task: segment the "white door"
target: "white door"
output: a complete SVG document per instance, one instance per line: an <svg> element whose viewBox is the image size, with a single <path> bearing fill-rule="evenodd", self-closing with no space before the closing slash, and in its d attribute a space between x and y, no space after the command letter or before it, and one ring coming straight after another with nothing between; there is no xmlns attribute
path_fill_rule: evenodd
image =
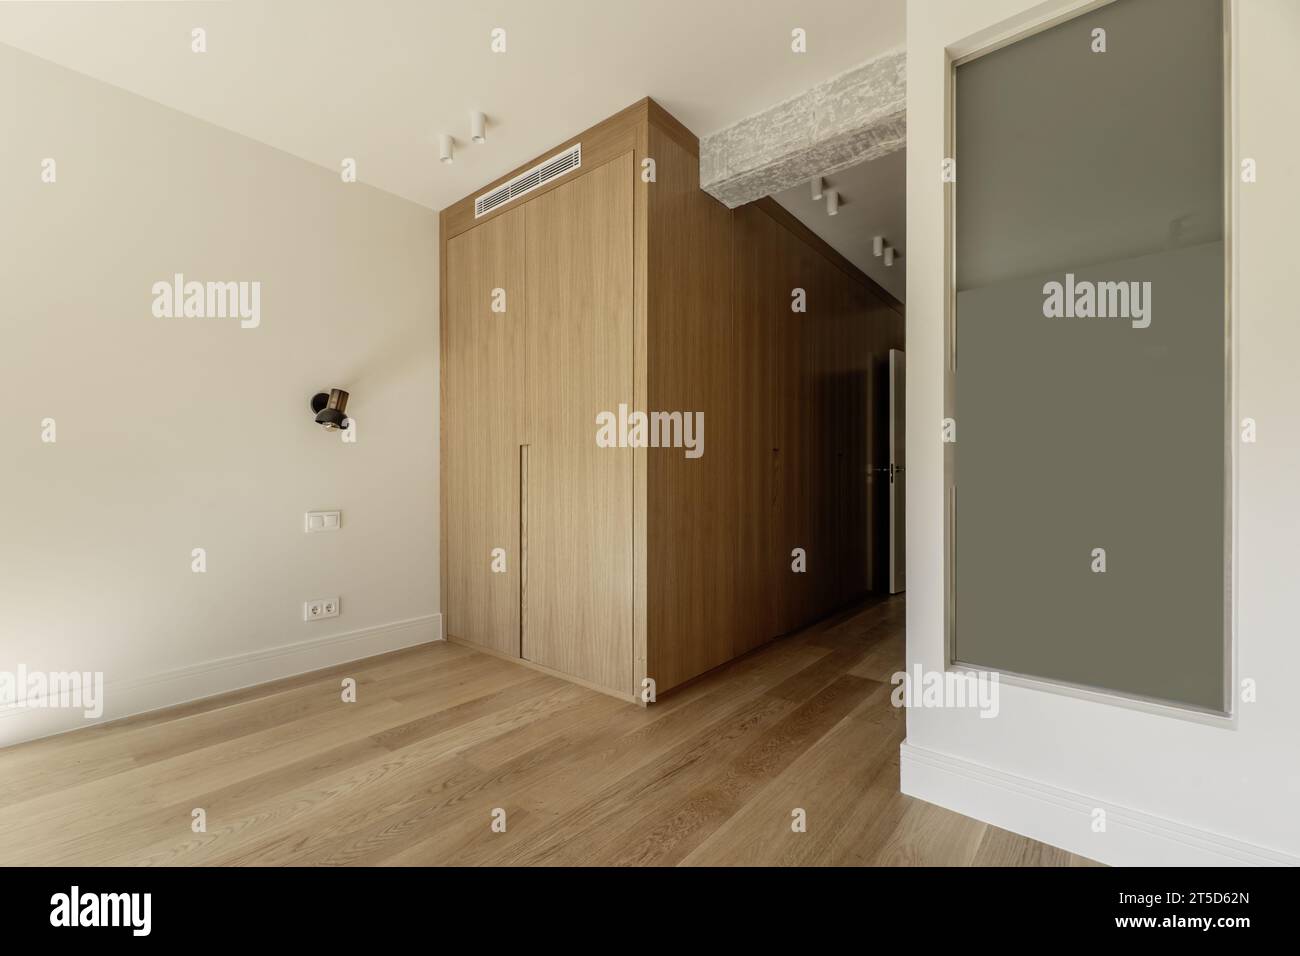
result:
<svg viewBox="0 0 1300 956"><path fill-rule="evenodd" d="M891 349L889 355L889 592L893 594L905 591L905 364L903 351Z"/></svg>

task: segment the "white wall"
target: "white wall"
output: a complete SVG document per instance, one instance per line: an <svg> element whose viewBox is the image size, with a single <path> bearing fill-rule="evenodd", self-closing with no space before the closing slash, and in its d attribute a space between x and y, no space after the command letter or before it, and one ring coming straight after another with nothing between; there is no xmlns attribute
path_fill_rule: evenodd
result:
<svg viewBox="0 0 1300 956"><path fill-rule="evenodd" d="M0 45L0 128L5 131L0 160L0 514L0 669L105 671L108 718L433 639L438 635L437 420L437 213L361 184L345 184L337 173ZM178 272L197 280L259 280L262 291L260 327L244 329L234 319L154 318L151 285ZM350 446L313 423L308 399L332 385L351 389L358 441ZM0 744L80 724L67 712L0 710ZM342 509L344 527L337 534L305 535L302 516L308 509ZM337 594L342 600L338 619L303 623L302 601ZM207 573L191 571L191 550L206 548ZM41 442L41 421L56 419L57 442ZM45 157L57 162L57 182L40 182Z"/></svg>
<svg viewBox="0 0 1300 956"><path fill-rule="evenodd" d="M1259 161L1259 182L1237 187L1237 416L1257 419L1260 441L1241 448L1237 487L1237 608L1239 674L1259 682L1259 702L1243 705L1234 730L1043 691L1003 686L1000 717L982 721L974 711L912 709L903 751L903 785L906 792L1109 863L1300 862L1300 697L1294 691L1300 660L1295 604L1300 557L1300 434L1298 361L1300 341L1293 290L1296 216L1300 209L1300 132L1294 120L1294 91L1300 88L1300 5L1291 0L1244 0L1235 11L1239 155ZM943 190L938 175L944 146L944 48L970 49L1024 23L1080 5L1069 0L1033 4L1022 0L908 0L908 417L908 666L943 668L943 465L938 423L943 415ZM1092 807L1109 811L1107 832L1094 834L1090 825Z"/></svg>

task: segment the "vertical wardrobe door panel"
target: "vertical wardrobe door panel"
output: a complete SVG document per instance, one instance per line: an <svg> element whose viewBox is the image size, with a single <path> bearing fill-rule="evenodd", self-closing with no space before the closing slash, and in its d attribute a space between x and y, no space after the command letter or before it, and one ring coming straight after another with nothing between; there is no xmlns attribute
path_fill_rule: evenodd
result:
<svg viewBox="0 0 1300 956"><path fill-rule="evenodd" d="M809 329L812 335L811 356L812 393L810 407L817 444L814 460L813 494L810 501L814 531L813 537L819 558L811 583L814 596L812 618L820 618L833 608L835 597L835 581L839 571L840 556L837 550L837 449L834 434L835 401L834 378L836 303L833 269L820 254L809 250L813 265L812 305L809 311Z"/></svg>
<svg viewBox="0 0 1300 956"><path fill-rule="evenodd" d="M793 571L794 549L803 549L806 565L821 558L815 552L806 516L809 512L808 469L808 403L804 394L805 381L804 344L808 336L809 312L792 312L792 289L810 289L809 271L799 257L800 241L764 213L753 220L758 225L757 240L764 250L757 264L762 271L757 280L767 283L766 305L772 310L771 325L773 367L772 410L774 446L778 450L774 460L771 516L773 536L776 633L788 633L801 627L807 620L809 608L809 573Z"/></svg>
<svg viewBox="0 0 1300 956"><path fill-rule="evenodd" d="M737 398L747 449L738 464L740 481L760 493L760 497L742 496L747 505L741 512L741 539L752 541L760 551L740 583L748 589L741 597L751 602L756 628L734 635L733 656L743 654L784 631L784 585L791 572L788 551L780 552L785 540L781 529L780 484L781 445L778 415L783 412L780 369L773 337L788 322L790 289L781 287L769 216L751 204L733 211L733 310L741 386Z"/></svg>
<svg viewBox="0 0 1300 956"><path fill-rule="evenodd" d="M792 576L796 629L812 622L820 615L821 582L830 573L832 558L823 540L823 508L825 504L823 424L820 403L823 317L826 309L823 285L819 281L820 255L788 231L783 230L789 258L794 267L798 285L807 292L807 312L791 314L791 325L794 332L793 362L792 421L794 432L789 443L793 452L791 494L794 541L806 554L806 570Z"/></svg>
<svg viewBox="0 0 1300 956"><path fill-rule="evenodd" d="M448 593L446 601L447 634L514 656L519 656L520 572L520 447L523 429L524 326L525 322L524 213L518 208L453 238L447 243L446 424L446 459L443 470L447 500ZM504 550L504 571L493 571L494 549ZM503 291L505 312L493 311L494 289Z"/></svg>
<svg viewBox="0 0 1300 956"><path fill-rule="evenodd" d="M847 413L843 426L842 440L848 448L848 466L845 473L847 510L844 524L847 533L845 599L856 598L870 589L869 561L870 531L868 504L870 492L868 462L871 354L871 319L868 307L868 293L854 282L843 284L845 299L845 353L848 358L845 376L845 406Z"/></svg>
<svg viewBox="0 0 1300 956"><path fill-rule="evenodd" d="M633 522L633 450L601 447L596 446L597 416L602 410L617 414L620 403L631 404L633 389L633 160L630 152L526 204L528 437L525 518L527 581L524 602L523 655L527 659L620 693L632 694Z"/></svg>

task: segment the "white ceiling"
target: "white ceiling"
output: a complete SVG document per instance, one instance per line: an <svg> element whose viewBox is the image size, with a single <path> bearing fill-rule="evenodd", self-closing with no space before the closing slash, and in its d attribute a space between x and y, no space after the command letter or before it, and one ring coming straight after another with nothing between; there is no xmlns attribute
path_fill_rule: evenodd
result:
<svg viewBox="0 0 1300 956"><path fill-rule="evenodd" d="M194 2L0 3L0 41L336 170L345 156L357 159L359 180L435 209L444 207L643 96L652 96L700 136L715 131L904 42L905 0L397 0L198 0ZM486 145L468 142L468 114L474 108L490 117ZM437 162L437 133L445 131L457 137L456 162L448 167ZM807 31L808 53L791 53L790 33L797 26ZM490 52L490 32L497 26L507 30L507 53ZM207 29L207 53L190 52L193 27ZM846 201L866 203L845 186Z"/></svg>
<svg viewBox="0 0 1300 956"><path fill-rule="evenodd" d="M838 212L834 217L827 214L825 201L813 201L810 182L774 195L777 201L900 301L905 298L906 250L905 190L906 186L906 150L901 150L823 178L826 188L836 188L840 195ZM872 256L872 237L881 235L899 254L891 267L886 267L882 258Z"/></svg>

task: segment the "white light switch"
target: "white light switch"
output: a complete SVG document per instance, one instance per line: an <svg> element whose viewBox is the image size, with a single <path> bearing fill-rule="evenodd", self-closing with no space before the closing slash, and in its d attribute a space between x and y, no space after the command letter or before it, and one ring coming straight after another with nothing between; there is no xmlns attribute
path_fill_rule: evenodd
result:
<svg viewBox="0 0 1300 956"><path fill-rule="evenodd" d="M327 511L323 512L306 512L305 532L314 533L339 530L341 526L341 511Z"/></svg>

